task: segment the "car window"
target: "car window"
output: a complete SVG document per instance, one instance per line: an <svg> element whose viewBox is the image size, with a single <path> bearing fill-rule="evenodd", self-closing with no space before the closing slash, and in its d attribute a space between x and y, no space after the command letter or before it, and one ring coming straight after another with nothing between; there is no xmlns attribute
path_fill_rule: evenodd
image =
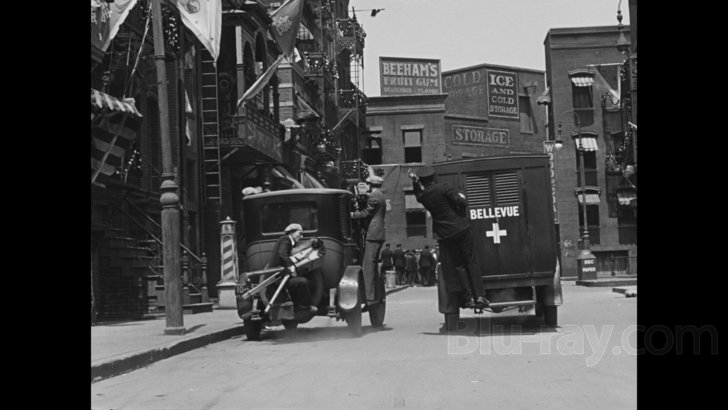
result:
<svg viewBox="0 0 728 410"><path fill-rule="evenodd" d="M315 202L295 202L293 203L263 205L260 209L261 227L262 233L266 234L277 233L283 233L285 227L292 223L300 223L304 231L318 230L318 212Z"/></svg>

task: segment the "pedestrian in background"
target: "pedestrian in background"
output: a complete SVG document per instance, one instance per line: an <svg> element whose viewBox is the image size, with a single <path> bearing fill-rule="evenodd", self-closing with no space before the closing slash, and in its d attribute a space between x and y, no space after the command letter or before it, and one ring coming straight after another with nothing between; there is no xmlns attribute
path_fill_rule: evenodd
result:
<svg viewBox="0 0 728 410"><path fill-rule="evenodd" d="M417 263L415 254L413 250L407 250L405 253L405 271L406 281L409 286L414 286L416 282L417 270Z"/></svg>
<svg viewBox="0 0 728 410"><path fill-rule="evenodd" d="M424 249L420 252L419 263L420 275L422 279L424 286L432 286L434 283L434 276L433 274L436 263L429 245L425 245Z"/></svg>
<svg viewBox="0 0 728 410"><path fill-rule="evenodd" d="M385 243L385 247L382 249L380 257L381 265L381 273L384 277L386 271L392 271L394 266L393 259L393 252L390 247L390 243Z"/></svg>
<svg viewBox="0 0 728 410"><path fill-rule="evenodd" d="M405 262L404 251L401 244L397 244L396 248L393 252L393 262L397 277L397 285L405 285Z"/></svg>

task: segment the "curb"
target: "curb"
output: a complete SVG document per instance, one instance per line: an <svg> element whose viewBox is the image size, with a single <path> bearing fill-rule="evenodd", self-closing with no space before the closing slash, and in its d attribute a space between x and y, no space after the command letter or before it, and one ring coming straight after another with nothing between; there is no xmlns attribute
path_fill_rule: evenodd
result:
<svg viewBox="0 0 728 410"><path fill-rule="evenodd" d="M91 366L91 383L119 375L148 365L163 359L176 355L220 341L236 336L244 334L244 325L241 323L233 327L170 343L166 345L143 352L130 354L115 360Z"/></svg>
<svg viewBox="0 0 728 410"><path fill-rule="evenodd" d="M184 339L142 352L129 354L114 360L91 366L91 383L109 378L147 366L161 360L193 350L210 344L228 339L235 336L239 336L244 334L244 326L241 322L229 328L204 334L194 337ZM408 288L408 285L386 290L385 294L388 295Z"/></svg>

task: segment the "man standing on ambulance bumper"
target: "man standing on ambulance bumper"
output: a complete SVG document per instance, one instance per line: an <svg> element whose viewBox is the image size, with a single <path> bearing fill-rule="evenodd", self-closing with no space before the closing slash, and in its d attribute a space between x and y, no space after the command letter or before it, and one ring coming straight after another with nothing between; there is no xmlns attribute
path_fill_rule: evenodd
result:
<svg viewBox="0 0 728 410"><path fill-rule="evenodd" d="M453 188L446 183L436 182L435 170L429 166L423 166L416 176L410 172L408 174L413 181L413 188L416 198L431 214L433 221L433 231L439 242L441 251L448 253L461 286L465 293L465 308L483 308L488 306L489 302L484 296L483 284L478 274L472 268L471 264L473 257L473 241L469 222L465 217L467 202L462 194L457 193ZM445 281L453 275L443 264L443 273Z"/></svg>

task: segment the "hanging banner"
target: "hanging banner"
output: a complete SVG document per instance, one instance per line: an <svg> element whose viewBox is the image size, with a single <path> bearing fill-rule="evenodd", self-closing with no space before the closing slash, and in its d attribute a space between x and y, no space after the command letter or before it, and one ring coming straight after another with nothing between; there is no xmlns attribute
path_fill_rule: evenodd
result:
<svg viewBox="0 0 728 410"><path fill-rule="evenodd" d="M221 0L177 0L176 4L180 12L181 19L186 27L194 34L210 53L215 62L219 55L222 21L222 9Z"/></svg>
<svg viewBox="0 0 728 410"><path fill-rule="evenodd" d="M302 14L303 4L303 0L289 0L271 14L272 21L271 28L272 26L271 34L280 47L284 55L289 59L294 54L295 44Z"/></svg>
<svg viewBox="0 0 728 410"><path fill-rule="evenodd" d="M488 97L488 115L490 116L517 119L520 119L518 92L518 73L494 70L486 70Z"/></svg>
<svg viewBox="0 0 728 410"><path fill-rule="evenodd" d="M111 41L116 35L119 29L131 10L136 4L138 0L117 0L112 3L108 3L104 1L91 0L91 39L92 45L104 51L106 51Z"/></svg>

